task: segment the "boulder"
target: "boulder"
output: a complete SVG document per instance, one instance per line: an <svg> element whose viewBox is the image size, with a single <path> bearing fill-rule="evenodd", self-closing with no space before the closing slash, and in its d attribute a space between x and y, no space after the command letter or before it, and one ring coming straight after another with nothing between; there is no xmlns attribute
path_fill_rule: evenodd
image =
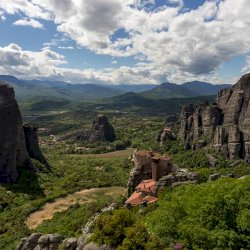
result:
<svg viewBox="0 0 250 250"><path fill-rule="evenodd" d="M217 173L210 175L209 178L210 181L214 181L220 178L222 176L218 173Z"/></svg>
<svg viewBox="0 0 250 250"><path fill-rule="evenodd" d="M234 167L239 165L243 163L243 161L241 160L235 160L237 161L233 161L229 166L230 167Z"/></svg>
<svg viewBox="0 0 250 250"><path fill-rule="evenodd" d="M74 237L66 239L63 241L63 248L66 250L76 250L77 248L78 239L76 238L72 238Z"/></svg>
<svg viewBox="0 0 250 250"><path fill-rule="evenodd" d="M83 250L84 248L84 246L86 242L86 237L81 236L81 238L80 236L77 242L77 246L76 250Z"/></svg>
<svg viewBox="0 0 250 250"><path fill-rule="evenodd" d="M213 156L210 154L206 154L206 155L208 159L208 161L211 167L214 168L215 168L217 163L217 159Z"/></svg>
<svg viewBox="0 0 250 250"><path fill-rule="evenodd" d="M40 250L48 250L46 249L54 250L58 250L59 246L62 242L63 241L63 237L61 235L57 234L45 234L40 237L38 241L38 244L40 248Z"/></svg>
<svg viewBox="0 0 250 250"><path fill-rule="evenodd" d="M14 183L17 181L19 174L21 168L35 172L37 169L33 164L30 158L26 148L21 115L18 105L15 99L14 89L4 82L0 82L0 121L1 119L0 128L0 155L1 153L0 162L0 182L5 183Z"/></svg>
<svg viewBox="0 0 250 250"><path fill-rule="evenodd" d="M61 243L62 243L63 237L57 234L46 234L42 235L41 233L33 233L33 234L26 238L23 238L17 248L17 250L58 250Z"/></svg>
<svg viewBox="0 0 250 250"><path fill-rule="evenodd" d="M82 249L85 250L98 250L99 248L97 245L92 242L88 244Z"/></svg>

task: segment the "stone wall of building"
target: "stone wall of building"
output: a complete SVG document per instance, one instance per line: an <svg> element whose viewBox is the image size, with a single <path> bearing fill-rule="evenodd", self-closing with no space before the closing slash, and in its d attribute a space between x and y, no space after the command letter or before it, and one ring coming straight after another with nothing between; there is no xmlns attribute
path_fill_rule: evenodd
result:
<svg viewBox="0 0 250 250"><path fill-rule="evenodd" d="M129 193L132 193L135 189L136 186L143 180L151 179L155 179L157 181L163 176L171 172L172 170L171 158L164 156L148 151L135 151L133 155L132 162L133 167L132 168L127 186L128 186Z"/></svg>

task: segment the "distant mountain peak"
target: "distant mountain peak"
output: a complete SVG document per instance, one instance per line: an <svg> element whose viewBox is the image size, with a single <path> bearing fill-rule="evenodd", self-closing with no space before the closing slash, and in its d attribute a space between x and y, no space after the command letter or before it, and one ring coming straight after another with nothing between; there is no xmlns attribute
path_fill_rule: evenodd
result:
<svg viewBox="0 0 250 250"><path fill-rule="evenodd" d="M233 87L231 85L227 84L219 84L217 85L206 82L194 81L190 81L192 82L188 82L181 84L174 84L176 83L165 82L154 88L150 90L142 92L141 95L147 97L157 99L162 98L179 98L190 97L201 96L216 95L221 89Z"/></svg>

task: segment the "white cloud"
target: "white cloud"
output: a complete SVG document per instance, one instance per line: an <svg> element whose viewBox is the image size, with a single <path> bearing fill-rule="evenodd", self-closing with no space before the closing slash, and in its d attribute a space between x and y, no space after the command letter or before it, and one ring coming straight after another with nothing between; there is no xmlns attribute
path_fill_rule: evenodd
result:
<svg viewBox="0 0 250 250"><path fill-rule="evenodd" d="M55 52L48 49L45 49L39 52L27 51L23 50L22 48L15 44L10 44L5 47L0 47L0 74L11 74L19 76L32 76L36 77L47 76L51 76L56 74L58 66L66 63L66 62L63 56Z"/></svg>
<svg viewBox="0 0 250 250"><path fill-rule="evenodd" d="M43 29L44 28L43 24L38 21L34 19L20 19L16 21L13 24L13 25L18 26L28 26L39 29Z"/></svg>
<svg viewBox="0 0 250 250"><path fill-rule="evenodd" d="M58 46L59 49L68 50L72 50L75 48L72 46Z"/></svg>
<svg viewBox="0 0 250 250"><path fill-rule="evenodd" d="M1 18L1 19L4 23L6 20L6 16L2 15Z"/></svg>
<svg viewBox="0 0 250 250"><path fill-rule="evenodd" d="M13 0L9 1L7 0L3 0L5 1L0 1L0 10L1 10L8 14L13 14L22 13L28 17L33 18L39 18L47 20L51 20L53 16L52 17L52 13L51 13L45 9L44 9L40 6L33 3L32 1L28 0Z"/></svg>
<svg viewBox="0 0 250 250"><path fill-rule="evenodd" d="M206 1L197 9L183 11L183 0L166 0L166 5L156 9L143 7L155 5L153 0L90 0L64 0L60 1L52 0L13 0L13 1L0 1L0 8L7 14L21 13L30 18L53 20L57 26L58 31L73 39L79 46L83 46L99 54L107 54L114 57L135 56L147 64L143 66L138 65L133 67L122 67L118 69L97 71L93 70L93 75L99 79L106 79L113 82L120 81L138 82L159 81L166 79L178 82L182 79L211 79L215 81L220 81L215 76L216 70L225 62L236 56L250 53L250 17L249 0L226 0L222 1L214 0ZM129 35L115 40L113 36L118 30L122 30ZM84 74L91 75L90 70ZM75 71L74 76L80 73ZM66 69L63 74L68 73Z"/></svg>
<svg viewBox="0 0 250 250"><path fill-rule="evenodd" d="M138 63L136 66L132 67L123 66L115 69L113 68L106 68L98 70L92 68L84 69L72 69L64 67L67 62L63 55L55 52L48 48L45 48L40 51L30 51L24 50L16 44L9 44L8 46L0 47L0 74L9 74L28 79L41 78L47 77L56 80L61 80L82 83L90 82L94 83L98 82L99 83L105 82L112 83L156 83L168 81L173 82L183 82L183 78L187 81L194 80L194 76L189 73L181 73L173 69L169 75L170 69L169 68L161 67L146 63ZM201 76L195 78L198 80L219 83L224 81L215 75ZM229 82L236 82L234 81L226 81ZM165 76L170 75L169 77Z"/></svg>
<svg viewBox="0 0 250 250"><path fill-rule="evenodd" d="M246 58L244 67L243 67L241 72L245 74L246 73L250 72L250 56L247 56Z"/></svg>

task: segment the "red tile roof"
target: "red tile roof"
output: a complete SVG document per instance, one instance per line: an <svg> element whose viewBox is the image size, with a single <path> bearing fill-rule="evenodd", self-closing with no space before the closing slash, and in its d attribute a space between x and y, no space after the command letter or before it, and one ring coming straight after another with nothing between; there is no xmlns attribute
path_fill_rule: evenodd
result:
<svg viewBox="0 0 250 250"><path fill-rule="evenodd" d="M127 200L125 203L128 204L129 202L132 206L136 206L141 204L143 200L144 197L143 196L141 192L134 192Z"/></svg>
<svg viewBox="0 0 250 250"><path fill-rule="evenodd" d="M129 203L133 206L137 206L143 204L145 202L149 204L150 204L157 201L157 198L152 196L148 196L144 197L142 193L143 192L134 192L127 200L125 203L127 204Z"/></svg>
<svg viewBox="0 0 250 250"><path fill-rule="evenodd" d="M152 179L148 179L150 180L143 180L136 188L136 190L138 190L146 192L153 192L155 191L156 181Z"/></svg>
<svg viewBox="0 0 250 250"><path fill-rule="evenodd" d="M133 206L137 206L145 202L150 204L157 201L157 198L153 196L149 195L146 194L149 193L154 193L155 191L156 185L156 181L152 180L154 179L150 179L148 180L144 180L136 187L136 191L129 197L125 203L127 204L129 203Z"/></svg>

